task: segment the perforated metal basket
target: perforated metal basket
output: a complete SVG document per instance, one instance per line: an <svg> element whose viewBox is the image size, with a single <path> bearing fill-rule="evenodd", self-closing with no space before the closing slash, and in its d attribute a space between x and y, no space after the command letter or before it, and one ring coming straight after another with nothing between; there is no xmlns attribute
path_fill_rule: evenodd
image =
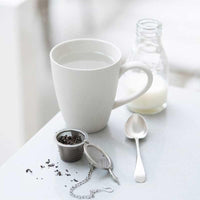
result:
<svg viewBox="0 0 200 200"><path fill-rule="evenodd" d="M83 154L84 149L83 148L84 143L88 140L88 136L86 132L76 129L63 129L56 133L55 139L58 146L61 159L66 162L74 162L80 160ZM70 145L72 144L64 144L58 141L58 140L60 136L64 136L66 135L71 136L75 135L79 135L81 137L82 141L81 143Z"/></svg>

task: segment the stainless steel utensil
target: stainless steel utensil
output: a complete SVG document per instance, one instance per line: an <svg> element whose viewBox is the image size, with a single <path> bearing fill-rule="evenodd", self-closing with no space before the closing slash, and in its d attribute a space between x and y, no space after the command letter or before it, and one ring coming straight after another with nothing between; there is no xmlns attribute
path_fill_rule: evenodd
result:
<svg viewBox="0 0 200 200"><path fill-rule="evenodd" d="M77 161L81 159L83 154L83 146L86 141L87 141L88 137L87 133L83 131L76 129L63 129L56 133L55 139L58 146L61 159L66 162L73 162ZM69 144L63 144L58 141L60 136L66 136L64 135L71 136L78 135L81 137L82 141L81 143L71 145Z"/></svg>
<svg viewBox="0 0 200 200"><path fill-rule="evenodd" d="M113 180L119 184L119 180L113 172L113 167L112 162L110 158L107 153L106 153L101 149L97 146L86 142L84 145L84 152L90 164L96 168L104 169L108 170L108 171L113 179Z"/></svg>
<svg viewBox="0 0 200 200"><path fill-rule="evenodd" d="M145 120L141 115L134 113L127 121L125 126L126 132L126 137L130 139L135 139L137 151L137 157L135 171L134 175L135 181L140 183L145 182L146 177L144 168L140 153L139 144L139 139L145 138L147 134L147 126Z"/></svg>

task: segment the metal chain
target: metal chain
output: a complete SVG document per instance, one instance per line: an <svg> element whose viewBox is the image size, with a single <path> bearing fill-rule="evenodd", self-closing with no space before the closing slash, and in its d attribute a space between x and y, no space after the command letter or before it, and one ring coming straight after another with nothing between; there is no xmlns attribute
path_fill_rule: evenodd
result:
<svg viewBox="0 0 200 200"><path fill-rule="evenodd" d="M90 165L90 169L86 178L81 181L70 188L70 192L69 192L72 197L79 199L89 199L94 198L96 193L103 192L109 192L109 193L113 192L113 189L109 187L101 189L90 190L89 192L91 193L88 195L78 195L74 193L74 189L75 190L82 185L88 182L91 178L93 172L95 168L94 166Z"/></svg>

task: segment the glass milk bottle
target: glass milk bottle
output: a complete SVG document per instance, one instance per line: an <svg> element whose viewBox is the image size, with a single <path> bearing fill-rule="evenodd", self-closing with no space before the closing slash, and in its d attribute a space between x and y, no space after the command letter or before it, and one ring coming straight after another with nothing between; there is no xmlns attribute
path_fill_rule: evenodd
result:
<svg viewBox="0 0 200 200"><path fill-rule="evenodd" d="M153 19L143 19L138 21L136 34L137 36L136 44L136 48L134 49L129 57L129 60L140 61L144 62L151 70L153 74L153 81L152 85L148 91L143 95L137 99L133 101L127 105L129 110L133 112L136 112L144 114L154 114L160 112L167 107L167 96L168 78L167 80L168 72L168 64L167 60L161 41L162 24L158 21ZM129 71L131 72L127 72L125 79L126 90L128 94L132 94L141 88L145 84L146 78L145 74L141 72L135 72Z"/></svg>

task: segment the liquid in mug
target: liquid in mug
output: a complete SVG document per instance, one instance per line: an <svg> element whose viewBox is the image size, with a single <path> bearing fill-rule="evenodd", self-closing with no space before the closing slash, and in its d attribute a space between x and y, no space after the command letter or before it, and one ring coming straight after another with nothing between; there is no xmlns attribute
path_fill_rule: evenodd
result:
<svg viewBox="0 0 200 200"><path fill-rule="evenodd" d="M107 56L100 52L82 52L80 53L71 53L61 58L60 57L59 63L65 66L70 68L81 69L96 69L108 66L109 65L113 64L114 61L113 61L111 57Z"/></svg>

